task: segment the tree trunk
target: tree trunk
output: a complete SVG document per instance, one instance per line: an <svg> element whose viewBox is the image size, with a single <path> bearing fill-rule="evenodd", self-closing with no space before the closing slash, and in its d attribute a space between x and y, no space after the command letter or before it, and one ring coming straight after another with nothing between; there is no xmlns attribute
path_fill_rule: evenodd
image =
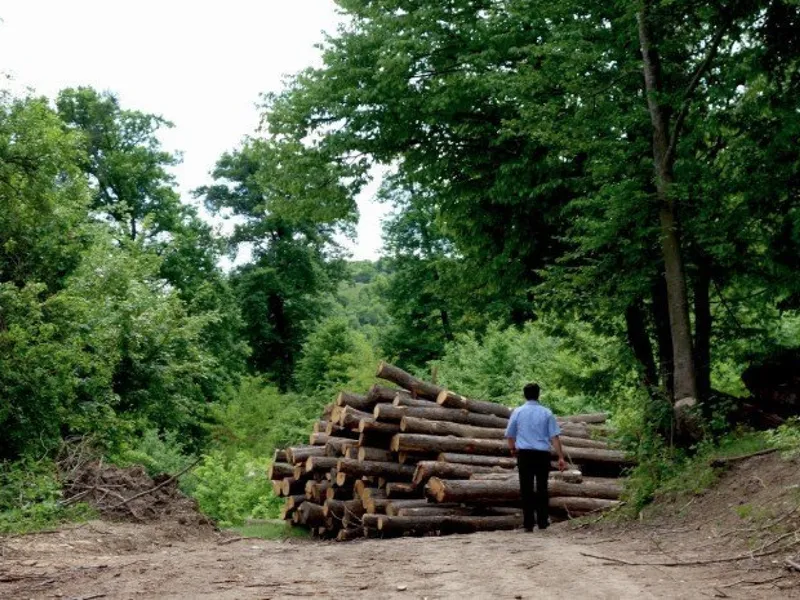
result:
<svg viewBox="0 0 800 600"><path fill-rule="evenodd" d="M438 406L428 407L397 406L384 404L376 405L373 413L374 417L381 421L394 421L399 422L404 416L408 416L431 420L466 424L481 427L488 427L503 430L507 427L508 420L492 415L477 414L461 409L442 408Z"/></svg>
<svg viewBox="0 0 800 600"><path fill-rule="evenodd" d="M400 431L400 426L395 423L388 423L379 421L372 417L359 419L358 430L360 433L373 432L388 434L393 434Z"/></svg>
<svg viewBox="0 0 800 600"><path fill-rule="evenodd" d="M386 496L391 499L399 499L421 497L421 492L413 483L395 482L390 482L386 484L385 489Z"/></svg>
<svg viewBox="0 0 800 600"><path fill-rule="evenodd" d="M341 407L350 406L356 409L366 411L371 410L374 403L370 402L366 396L345 391L341 391L336 398L335 405Z"/></svg>
<svg viewBox="0 0 800 600"><path fill-rule="evenodd" d="M306 501L297 509L298 517L298 523L305 525L312 528L317 527L322 527L325 525L326 521L322 506L314 503Z"/></svg>
<svg viewBox="0 0 800 600"><path fill-rule="evenodd" d="M422 486L432 477L454 480L470 479L473 474L480 473L504 472L511 475L515 472L501 467L482 466L478 465L451 463L439 461L420 461L416 466L413 477L412 482L415 486Z"/></svg>
<svg viewBox="0 0 800 600"><path fill-rule="evenodd" d="M362 461L367 461L390 462L395 458L391 452L380 448L361 447L357 449L357 460Z"/></svg>
<svg viewBox="0 0 800 600"><path fill-rule="evenodd" d="M658 376L653 355L652 345L647 330L644 312L641 305L641 301L637 299L626 308L625 316L628 342L637 360L642 367L644 378L644 384L649 390L658 386Z"/></svg>
<svg viewBox="0 0 800 600"><path fill-rule="evenodd" d="M410 406L408 407L416 407L437 408L439 405L434 401L417 398L413 398L405 393L397 393L392 403L396 407Z"/></svg>
<svg viewBox="0 0 800 600"><path fill-rule="evenodd" d="M379 515L372 515L368 517L365 515L365 529L371 532L376 531L381 535L389 536L416 535L423 535L431 533L451 534L460 533L472 533L480 531L511 530L520 527L522 523L521 515L499 516L434 516L406 517Z"/></svg>
<svg viewBox="0 0 800 600"><path fill-rule="evenodd" d="M341 459L340 458L336 467L339 474L344 474L361 477L366 476L383 476L392 478L395 480L410 481L414 473L414 467L399 464L392 462L364 461Z"/></svg>
<svg viewBox="0 0 800 600"><path fill-rule="evenodd" d="M287 477L292 477L294 470L293 465L288 463L273 463L270 467L268 473L268 479L273 480L283 479Z"/></svg>
<svg viewBox="0 0 800 600"><path fill-rule="evenodd" d="M521 501L519 483L517 479L499 480L448 480L435 477L429 480L426 486L427 496L439 503L452 503L485 504ZM548 486L549 497L591 498L611 500L619 500L622 490L622 483L598 483L585 481L579 484L569 483L556 480L550 480Z"/></svg>
<svg viewBox="0 0 800 600"><path fill-rule="evenodd" d="M671 138L667 107L660 104L659 96L662 92L661 77L658 52L649 26L650 0L643 0L642 8L637 14L638 27L648 108L653 129L653 159L661 229L661 244L665 270L673 356L675 368L673 401L676 423L680 431L695 439L700 437L699 427L691 410L697 405L698 393L695 373L685 273L681 251L679 221L671 188L673 183L674 140L671 147Z"/></svg>
<svg viewBox="0 0 800 600"><path fill-rule="evenodd" d="M481 414L492 415L507 419L509 418L513 409L501 404L479 400L474 400L447 390L442 390L438 395L436 399L437 403L443 407L456 408L462 409Z"/></svg>
<svg viewBox="0 0 800 600"><path fill-rule="evenodd" d="M280 496L285 497L304 493L305 487L305 481L301 479L297 480L291 477L280 480L281 487Z"/></svg>
<svg viewBox="0 0 800 600"><path fill-rule="evenodd" d="M325 445L314 445L312 446L304 446L290 447L286 449L287 458L289 463L294 464L304 462L311 456L325 456Z"/></svg>
<svg viewBox="0 0 800 600"><path fill-rule="evenodd" d="M486 428L473 426L445 421L439 421L416 418L418 417L404 416L400 423L400 431L407 433L420 433L434 435L451 435L459 437L466 437L488 439L504 439L504 430L496 428Z"/></svg>
<svg viewBox="0 0 800 600"><path fill-rule="evenodd" d="M420 380L399 368L382 361L377 370L376 377L392 382L405 389L410 391L418 396L431 400L436 400L437 395L443 390L439 386Z"/></svg>
<svg viewBox="0 0 800 600"><path fill-rule="evenodd" d="M457 464L465 464L496 467L500 467L508 469L516 469L517 463L515 458L507 457L500 457L443 452L438 455L439 461Z"/></svg>

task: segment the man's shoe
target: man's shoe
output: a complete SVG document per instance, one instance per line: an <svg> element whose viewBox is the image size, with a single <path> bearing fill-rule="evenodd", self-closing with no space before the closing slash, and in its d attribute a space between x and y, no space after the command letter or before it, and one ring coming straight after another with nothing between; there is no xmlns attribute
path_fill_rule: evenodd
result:
<svg viewBox="0 0 800 600"><path fill-rule="evenodd" d="M530 528L527 527L523 530L525 530L525 532L529 533L533 532L533 528L532 527Z"/></svg>
<svg viewBox="0 0 800 600"><path fill-rule="evenodd" d="M549 524L543 524L545 525L540 525L537 527L541 530L544 530L548 528L549 526Z"/></svg>

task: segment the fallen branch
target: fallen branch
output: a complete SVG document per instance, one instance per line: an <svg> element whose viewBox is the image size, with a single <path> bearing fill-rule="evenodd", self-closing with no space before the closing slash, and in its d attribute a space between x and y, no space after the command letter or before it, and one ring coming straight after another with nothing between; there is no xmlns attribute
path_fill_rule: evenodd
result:
<svg viewBox="0 0 800 600"><path fill-rule="evenodd" d="M581 555L593 558L610 561L625 566L662 566L666 567L693 566L731 562L758 558L773 555L794 546L797 542L772 550L761 552L744 554L731 557L690 561L658 562L634 562L612 557L580 552Z"/></svg>
<svg viewBox="0 0 800 600"><path fill-rule="evenodd" d="M769 449L761 450L750 454L728 457L717 458L710 461L710 466L715 467L723 467L752 458L770 454L777 452L778 448L771 448Z"/></svg>
<svg viewBox="0 0 800 600"><path fill-rule="evenodd" d="M198 457L197 459L177 473L173 475L158 485L148 490L146 490L128 498L118 504L111 507L111 511L123 506L135 499L152 493L158 490L172 482L184 474L199 463L202 459L202 457Z"/></svg>
<svg viewBox="0 0 800 600"><path fill-rule="evenodd" d="M798 572L800 572L800 562L796 562L795 560L789 559L787 558L785 561L787 568L792 569Z"/></svg>

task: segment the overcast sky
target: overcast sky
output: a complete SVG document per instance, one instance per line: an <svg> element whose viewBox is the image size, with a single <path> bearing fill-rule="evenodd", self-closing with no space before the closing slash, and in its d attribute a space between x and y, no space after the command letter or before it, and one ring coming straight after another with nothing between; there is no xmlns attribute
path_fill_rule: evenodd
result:
<svg viewBox="0 0 800 600"><path fill-rule="evenodd" d="M25 86L51 97L64 87L86 85L116 93L124 107L160 114L175 124L175 128L162 135L166 147L183 152L184 162L175 172L183 193L209 182L208 173L221 153L234 147L258 125L259 113L255 105L261 92L281 90L282 77L319 62L319 51L313 46L322 40L322 31L334 32L339 21L333 0L0 0L0 73L12 75L15 88ZM357 240L352 247L354 258L377 258L380 246L380 219L387 209L370 201L376 186L372 184L359 199L361 214Z"/></svg>

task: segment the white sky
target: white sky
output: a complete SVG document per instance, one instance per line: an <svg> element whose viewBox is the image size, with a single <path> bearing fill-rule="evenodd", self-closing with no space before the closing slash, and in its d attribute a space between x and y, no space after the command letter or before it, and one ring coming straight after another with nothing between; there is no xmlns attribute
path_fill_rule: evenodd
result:
<svg viewBox="0 0 800 600"><path fill-rule="evenodd" d="M161 137L167 148L183 152L183 163L175 172L185 199L189 201L188 191L209 182L208 173L222 152L235 148L244 135L254 132L260 117L255 105L261 92L280 91L283 77L319 62L319 51L312 46L322 40L322 31L333 33L339 20L333 0L69 0L0 0L0 73L12 75L15 87L26 86L52 98L63 87L86 85L116 93L124 107L162 115L176 125ZM380 248L380 219L389 209L371 201L377 185L370 185L359 200L361 215L356 243L350 246L355 258L377 259Z"/></svg>

